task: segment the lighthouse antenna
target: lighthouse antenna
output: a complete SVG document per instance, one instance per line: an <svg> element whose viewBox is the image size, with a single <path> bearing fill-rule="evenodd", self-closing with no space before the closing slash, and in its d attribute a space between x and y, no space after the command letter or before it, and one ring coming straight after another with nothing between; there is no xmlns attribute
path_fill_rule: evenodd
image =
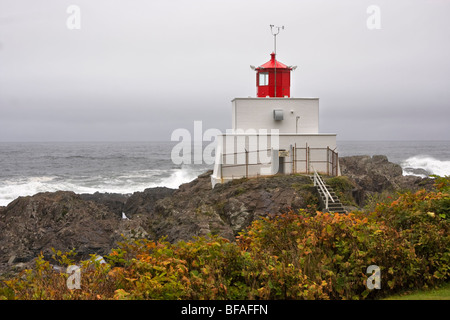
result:
<svg viewBox="0 0 450 320"><path fill-rule="evenodd" d="M279 34L280 30L284 30L284 26L278 26L270 25L272 35L274 36L274 63L275 67L274 72L274 80L275 84L274 89L274 97L276 97L277 84L276 79L276 36Z"/></svg>
<svg viewBox="0 0 450 320"><path fill-rule="evenodd" d="M281 30L279 29L284 30L284 26L280 26L270 25L272 35L274 36L274 52L276 55L276 37L279 33L280 31Z"/></svg>

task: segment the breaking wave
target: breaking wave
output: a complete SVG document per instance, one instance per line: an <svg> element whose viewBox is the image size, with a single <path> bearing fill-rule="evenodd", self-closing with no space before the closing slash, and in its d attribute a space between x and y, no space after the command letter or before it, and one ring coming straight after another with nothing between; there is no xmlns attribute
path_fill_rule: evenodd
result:
<svg viewBox="0 0 450 320"><path fill-rule="evenodd" d="M446 160L439 160L427 155L419 155L408 158L400 163L403 170L403 175L409 175L418 176L423 178L433 174L434 175L445 176L450 175L450 161Z"/></svg>
<svg viewBox="0 0 450 320"><path fill-rule="evenodd" d="M30 177L10 178L6 180L0 181L0 206L6 206L12 201L21 196L30 196L41 192L72 191L76 193L110 193L131 194L137 191L142 191L147 188L158 187L178 188L181 184L189 182L193 180L205 170L188 168L178 168L180 169L158 170L147 170L124 173L114 176L95 176L73 177L48 176Z"/></svg>

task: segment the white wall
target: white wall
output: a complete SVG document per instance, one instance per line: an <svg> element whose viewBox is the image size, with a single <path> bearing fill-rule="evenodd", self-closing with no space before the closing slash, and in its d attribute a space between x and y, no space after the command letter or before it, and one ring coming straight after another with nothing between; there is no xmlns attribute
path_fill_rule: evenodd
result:
<svg viewBox="0 0 450 320"><path fill-rule="evenodd" d="M245 130L252 129L257 131L260 129L278 129L280 133L290 133L315 134L319 132L319 98L235 98L232 102L232 130L241 129ZM280 121L274 120L273 113L274 108L283 110L284 119ZM296 126L297 116L299 117L298 122Z"/></svg>
<svg viewBox="0 0 450 320"><path fill-rule="evenodd" d="M336 141L336 134L282 134L276 135L238 134L222 134L217 137L216 160L212 177L212 184L218 183L247 176L252 177L275 174L273 171L273 162L274 156L278 161L277 152L275 157L271 149L279 150L282 149L289 151L289 156L285 159L286 163L283 171L287 174L293 173L294 169L292 163L293 158L292 151L292 147L303 148L309 147L309 163L300 160L306 160L305 151L300 149L295 152L297 152L296 173L311 173L315 168L318 172L327 173L330 169L329 164L326 163L328 155L326 148L330 149L337 152ZM247 161L245 150L249 151ZM246 167L246 163L251 164Z"/></svg>

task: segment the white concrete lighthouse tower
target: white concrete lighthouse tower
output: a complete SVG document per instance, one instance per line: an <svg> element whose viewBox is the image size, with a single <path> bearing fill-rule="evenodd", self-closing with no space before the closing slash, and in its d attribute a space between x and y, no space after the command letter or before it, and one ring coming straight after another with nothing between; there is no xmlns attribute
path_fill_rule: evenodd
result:
<svg viewBox="0 0 450 320"><path fill-rule="evenodd" d="M232 100L232 129L217 137L216 158L212 179L212 185L244 177L248 178L267 175L301 173L310 174L315 171L329 175L340 175L338 154L336 150L336 133L319 133L319 98L296 98L290 97L290 76L295 67L289 67L276 60L276 53L273 52L269 61L258 67L252 67L256 72L257 97L251 98L236 98Z"/></svg>

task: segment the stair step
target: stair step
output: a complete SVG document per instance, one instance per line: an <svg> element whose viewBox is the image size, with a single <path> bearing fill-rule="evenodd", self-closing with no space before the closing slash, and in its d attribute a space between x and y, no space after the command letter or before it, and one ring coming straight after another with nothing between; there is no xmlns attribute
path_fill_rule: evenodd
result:
<svg viewBox="0 0 450 320"><path fill-rule="evenodd" d="M338 198L338 197L334 192L330 192L330 196L333 198ZM326 197L325 196L325 194L323 192L319 191L320 196Z"/></svg>
<svg viewBox="0 0 450 320"><path fill-rule="evenodd" d="M332 190L328 189L328 191L330 194L331 195L336 195L336 193ZM321 189L320 188L318 189L321 194L323 193Z"/></svg>
<svg viewBox="0 0 450 320"><path fill-rule="evenodd" d="M342 205L340 201L339 200L331 201L329 198L328 203L329 207L331 205ZM326 202L326 200L322 198L323 199L320 199L323 204L327 203Z"/></svg>
<svg viewBox="0 0 450 320"><path fill-rule="evenodd" d="M328 204L329 207L333 206L334 207L338 206L342 206L342 203L338 202L333 202L329 201Z"/></svg>
<svg viewBox="0 0 450 320"><path fill-rule="evenodd" d="M330 194L333 199L337 198L339 197L335 194L331 193ZM320 196L325 197L325 194L321 192L319 192Z"/></svg>
<svg viewBox="0 0 450 320"><path fill-rule="evenodd" d="M338 211L342 211L346 210L342 207L327 207L329 208L324 210L326 210L335 212Z"/></svg>
<svg viewBox="0 0 450 320"><path fill-rule="evenodd" d="M344 206L340 203L336 203L330 202L328 204L328 208L340 208ZM322 203L322 206L325 207L325 203Z"/></svg>
<svg viewBox="0 0 450 320"><path fill-rule="evenodd" d="M332 202L337 203L335 202L340 202L338 197L333 197L333 201L334 200L333 202L330 198L328 198L328 202ZM323 201L326 201L326 197L324 196L320 196Z"/></svg>
<svg viewBox="0 0 450 320"><path fill-rule="evenodd" d="M317 187L316 185L316 189L318 192L320 202L320 206L324 212L331 212L343 214L346 214L347 212L344 208L337 195L334 191L332 187L325 183L324 182L325 187L332 199L328 198L328 206L325 210L326 203L327 201L327 197L318 185ZM310 179L314 181L314 176L310 175Z"/></svg>

